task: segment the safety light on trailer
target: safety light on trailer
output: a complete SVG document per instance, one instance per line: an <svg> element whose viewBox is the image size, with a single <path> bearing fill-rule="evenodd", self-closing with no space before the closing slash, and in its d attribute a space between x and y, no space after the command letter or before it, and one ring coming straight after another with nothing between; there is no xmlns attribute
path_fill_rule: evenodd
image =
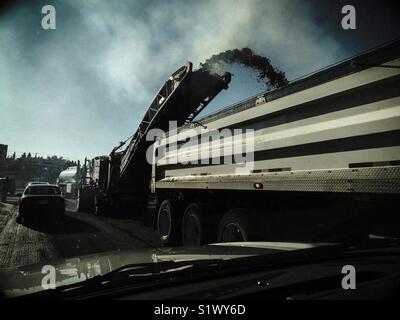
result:
<svg viewBox="0 0 400 320"><path fill-rule="evenodd" d="M263 188L263 184L261 183L255 183L254 186L254 188L258 190L262 190Z"/></svg>

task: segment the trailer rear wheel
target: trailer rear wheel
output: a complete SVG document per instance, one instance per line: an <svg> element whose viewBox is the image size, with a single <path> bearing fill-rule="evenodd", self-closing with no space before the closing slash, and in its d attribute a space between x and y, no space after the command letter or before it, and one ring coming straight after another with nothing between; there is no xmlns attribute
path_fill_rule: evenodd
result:
<svg viewBox="0 0 400 320"><path fill-rule="evenodd" d="M93 207L94 207L93 210L95 215L99 216L103 216L108 214L109 212L109 208L108 201L107 203L103 196L95 195L94 194Z"/></svg>
<svg viewBox="0 0 400 320"><path fill-rule="evenodd" d="M214 222L215 218L211 213L209 208L202 204L194 203L189 205L185 211L182 221L182 242L184 246L199 246L205 244L210 243L215 241L215 237L217 230L217 226Z"/></svg>
<svg viewBox="0 0 400 320"><path fill-rule="evenodd" d="M223 216L220 222L218 230L218 242L244 242L253 240L254 238L253 230L249 216L249 213L245 210L230 210Z"/></svg>
<svg viewBox="0 0 400 320"><path fill-rule="evenodd" d="M78 190L78 196L76 202L76 206L75 211L78 212L83 212L82 204L80 198L80 193Z"/></svg>
<svg viewBox="0 0 400 320"><path fill-rule="evenodd" d="M78 190L78 194L76 204L76 211L79 212L83 212L90 213L94 211L94 192L95 191L90 188L82 188Z"/></svg>
<svg viewBox="0 0 400 320"><path fill-rule="evenodd" d="M101 208L99 204L98 198L95 194L94 200L94 204L93 202L94 208L94 214L97 215L101 215Z"/></svg>
<svg viewBox="0 0 400 320"><path fill-rule="evenodd" d="M166 200L161 203L157 216L157 230L161 236L161 240L164 245L177 245L180 234L179 220L175 211L175 208L170 200Z"/></svg>

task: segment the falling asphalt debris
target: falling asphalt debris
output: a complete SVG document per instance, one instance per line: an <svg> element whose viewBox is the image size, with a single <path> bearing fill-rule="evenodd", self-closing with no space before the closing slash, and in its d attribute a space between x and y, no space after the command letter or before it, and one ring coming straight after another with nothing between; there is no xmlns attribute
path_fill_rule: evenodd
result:
<svg viewBox="0 0 400 320"><path fill-rule="evenodd" d="M260 81L264 81L268 88L278 88L287 84L288 82L284 72L280 71L278 68L273 66L270 59L256 54L249 48L239 49L229 50L212 56L203 63L200 64L200 69L206 70L213 73L220 73L226 71L227 68L233 64L239 64L249 68L255 71Z"/></svg>

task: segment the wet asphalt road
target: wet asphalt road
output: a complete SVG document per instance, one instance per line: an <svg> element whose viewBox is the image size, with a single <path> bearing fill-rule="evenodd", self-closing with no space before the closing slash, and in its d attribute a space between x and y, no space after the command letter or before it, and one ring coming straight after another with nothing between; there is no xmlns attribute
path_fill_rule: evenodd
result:
<svg viewBox="0 0 400 320"><path fill-rule="evenodd" d="M0 269L9 268L67 258L96 253L118 250L127 250L160 246L159 237L152 229L130 219L120 219L100 217L90 214L82 213L69 210L63 219L57 223L45 219L35 222L19 224L17 218L18 207L14 205L8 205L0 204Z"/></svg>

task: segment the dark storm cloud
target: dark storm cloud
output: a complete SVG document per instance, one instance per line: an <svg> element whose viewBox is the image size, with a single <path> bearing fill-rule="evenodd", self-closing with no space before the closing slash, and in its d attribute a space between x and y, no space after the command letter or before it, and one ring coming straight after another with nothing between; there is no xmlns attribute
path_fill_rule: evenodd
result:
<svg viewBox="0 0 400 320"><path fill-rule="evenodd" d="M0 23L0 117L7 120L0 128L0 141L10 145L10 150L15 150L64 155L75 158L109 153L113 146L133 133L155 92L172 72L189 60L198 65L214 54L230 49L248 47L267 57L291 79L325 66L357 52L361 46L352 43L350 34L338 29L341 21L336 17L338 8L333 8L324 1L258 0L245 1L233 0L178 1L66 1L33 1L3 8ZM235 77L230 89L218 98L211 108L216 108L257 93L262 89L250 75L234 67ZM46 31L41 28L41 7L46 4L53 4L57 10L57 30Z"/></svg>
<svg viewBox="0 0 400 320"><path fill-rule="evenodd" d="M305 0L310 4L311 16L316 25L322 30L324 34L328 34L341 44L342 48L350 52L360 52L389 41L400 38L400 21L399 17L400 11L400 2L396 0L340 0L331 1L326 0L318 1ZM334 22L342 20L341 7L351 4L356 8L357 26L356 30L347 31L343 31L340 24Z"/></svg>

